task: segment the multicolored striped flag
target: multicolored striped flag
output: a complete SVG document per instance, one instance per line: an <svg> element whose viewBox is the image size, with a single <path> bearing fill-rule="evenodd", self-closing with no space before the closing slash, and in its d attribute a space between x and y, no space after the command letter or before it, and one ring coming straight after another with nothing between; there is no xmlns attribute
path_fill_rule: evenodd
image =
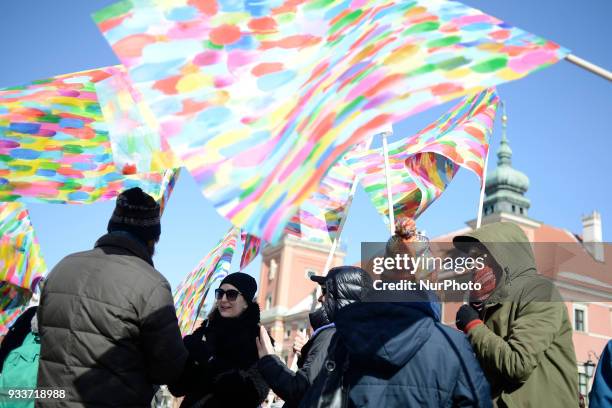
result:
<svg viewBox="0 0 612 408"><path fill-rule="evenodd" d="M106 123L102 115L95 88L96 83L112 76L118 71L118 67L105 67L98 69L62 75L20 86L0 90L0 201L15 201L53 203L90 203L114 198L123 190L138 186L156 198L162 194L161 187L163 172L144 173L135 175L124 175L115 168Z"/></svg>
<svg viewBox="0 0 612 408"><path fill-rule="evenodd" d="M390 180L395 218L402 216L416 218L436 199L441 195L460 167L464 167L472 171L482 179L484 163L488 150L499 98L492 88L465 99L432 124L415 135L398 141L389 145ZM347 159L348 163L360 177L360 181L378 211L388 224L388 203L383 148L377 148L351 154Z"/></svg>
<svg viewBox="0 0 612 408"><path fill-rule="evenodd" d="M325 1L263 0L258 2L170 0L123 0L96 13L93 18L123 64L127 67L131 79L158 121L161 134L219 212L237 226L274 244L299 206L314 193L326 173L348 148L369 136L383 123L394 123L433 106L523 76L554 63L566 55L568 50L455 1L429 0L398 1L394 0Z"/></svg>
<svg viewBox="0 0 612 408"><path fill-rule="evenodd" d="M0 336L3 336L7 334L10 328L17 319L27 308L32 295L31 291L4 281L0 281Z"/></svg>
<svg viewBox="0 0 612 408"><path fill-rule="evenodd" d="M233 226L228 232L210 252L203 258L195 269L189 273L177 287L174 293L174 302L178 317L180 330L183 335L189 334L193 328L210 289L215 282L222 279L228 274L235 249L240 230Z"/></svg>
<svg viewBox="0 0 612 408"><path fill-rule="evenodd" d="M179 177L180 173L180 168L175 168L164 171L163 178L160 189L161 193L162 192L161 196L156 199L160 205L160 214L163 214L164 211L172 193L175 185Z"/></svg>
<svg viewBox="0 0 612 408"><path fill-rule="evenodd" d="M157 172L176 167L178 163L164 139L160 137L158 124L149 108L142 100L140 93L133 87L124 67L118 65L112 76L95 83L95 88L111 144L114 164L122 174L129 174Z"/></svg>
<svg viewBox="0 0 612 408"><path fill-rule="evenodd" d="M23 204L15 202L0 202L0 282L7 282L13 285L29 290L33 288L34 283L42 278L47 272L47 267L41 253L40 246L31 223L28 210Z"/></svg>
<svg viewBox="0 0 612 408"><path fill-rule="evenodd" d="M241 239L243 246L243 252L241 258L240 266L240 270L242 270L248 266L255 258L259 253L261 249L262 244L262 240L259 238L243 231L241 234Z"/></svg>
<svg viewBox="0 0 612 408"><path fill-rule="evenodd" d="M334 239L339 237L343 221L347 216L352 201L353 185L356 181L356 174L347 163L346 158L363 151L369 147L372 138L371 138L352 147L350 151L337 162L333 166L325 176L315 193L302 204L296 214L292 217L285 230L286 234L294 236L304 240L320 244L331 245Z"/></svg>

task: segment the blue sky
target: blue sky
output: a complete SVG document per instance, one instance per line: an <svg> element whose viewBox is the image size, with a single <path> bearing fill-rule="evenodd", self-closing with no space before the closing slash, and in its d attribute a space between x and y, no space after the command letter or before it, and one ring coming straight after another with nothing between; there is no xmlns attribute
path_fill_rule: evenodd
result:
<svg viewBox="0 0 612 408"><path fill-rule="evenodd" d="M528 214L534 219L579 233L582 215L597 209L602 215L605 241L612 240L612 200L609 156L612 149L612 87L610 83L566 62L561 62L524 79L499 86L499 94L506 103L509 118L508 135L514 153L513 166L529 175L531 185L527 195L533 204ZM115 1L108 0L65 0L45 1L21 0L0 2L0 48L4 56L0 65L0 87L20 84L36 79L119 63L90 17L91 13ZM574 54L612 70L612 54L610 50L612 2L608 0L571 1L565 0L469 0L464 2L521 28L555 41L572 50ZM156 266L168 279L174 287L216 243L231 225L203 198L189 173L183 172L162 221L162 236L155 259ZM107 222L114 206L113 201L88 205L28 205L44 254L50 269L66 254L91 248L96 239L105 232ZM476 217L479 193L477 176L461 169L446 191L418 220L418 226L434 236L463 227L465 222ZM348 251L347 262L358 261L361 241L384 241L388 237L387 230L363 191L358 190L342 236ZM410 135L434 120L451 105L444 105L395 125L395 138ZM493 143L493 154L497 151L501 128L498 116ZM258 276L260 264L259 257L246 272ZM488 171L495 169L496 157L492 156ZM234 258L235 268L240 260L238 254Z"/></svg>

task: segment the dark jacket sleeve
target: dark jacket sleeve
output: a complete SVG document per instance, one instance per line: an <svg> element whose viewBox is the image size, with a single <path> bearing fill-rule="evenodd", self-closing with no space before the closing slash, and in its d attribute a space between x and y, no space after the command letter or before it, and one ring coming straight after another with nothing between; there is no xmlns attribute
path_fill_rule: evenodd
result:
<svg viewBox="0 0 612 408"><path fill-rule="evenodd" d="M165 384L175 382L182 374L188 354L183 344L180 333L170 288L167 282L163 282L150 293L141 315L141 339L145 354L149 378L155 384Z"/></svg>
<svg viewBox="0 0 612 408"><path fill-rule="evenodd" d="M275 355L268 355L258 361L258 368L263 377L275 393L285 401L291 405L297 405L303 397L321 370L326 357L328 348L332 337L335 330L331 328L322 331L317 336L313 338L303 365L296 373L292 371Z"/></svg>

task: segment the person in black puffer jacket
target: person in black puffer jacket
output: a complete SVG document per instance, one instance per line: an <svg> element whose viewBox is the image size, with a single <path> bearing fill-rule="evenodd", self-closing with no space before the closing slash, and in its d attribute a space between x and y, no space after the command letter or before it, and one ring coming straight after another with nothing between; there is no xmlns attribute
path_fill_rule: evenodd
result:
<svg viewBox="0 0 612 408"><path fill-rule="evenodd" d="M492 407L489 385L464 334L442 324L439 319L439 306L434 305L429 294L418 290L401 292L370 290L365 299L339 309L334 318L336 332L330 343L324 368L300 402L299 408L347 407L375 408L390 407L425 407L434 408L471 407L488 408ZM385 255L391 257L400 253L415 255L414 247L401 236L394 236L390 241ZM415 279L411 273L392 270L388 275L383 274L382 279L391 282L395 279Z"/></svg>
<svg viewBox="0 0 612 408"><path fill-rule="evenodd" d="M371 284L371 279L367 273L360 268L349 266L333 267L326 276L312 276L311 279L321 285L322 293L318 301L322 303L322 308L310 314L311 322L315 331L311 338L302 349L301 361L298 361L299 370L294 373L274 354L274 350L268 345L267 347L260 343L259 348L260 359L258 365L259 370L274 392L285 401L285 408L297 407L304 396L321 371L327 355L329 345L336 330L333 323L337 311L349 304L360 301L364 292ZM320 327L314 326L318 320Z"/></svg>
<svg viewBox="0 0 612 408"><path fill-rule="evenodd" d="M247 274L237 272L228 275L215 292L217 301L214 310L196 331L184 338L184 343L189 352L189 358L187 367L180 381L169 385L169 389L174 396L185 396L180 407L203 407L207 408L224 407L254 408L260 406L270 390L256 368L258 357L255 341L260 331L260 307L253 300L257 287L256 281Z"/></svg>

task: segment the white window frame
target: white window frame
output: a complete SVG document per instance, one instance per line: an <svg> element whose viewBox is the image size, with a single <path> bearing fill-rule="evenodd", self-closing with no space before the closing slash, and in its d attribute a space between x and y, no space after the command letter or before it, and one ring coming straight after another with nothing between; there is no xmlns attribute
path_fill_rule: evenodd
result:
<svg viewBox="0 0 612 408"><path fill-rule="evenodd" d="M584 304L580 304L574 303L572 305L572 324L574 331L581 333L589 333L588 314L588 305ZM583 312L584 320L584 330L577 330L576 325L576 310L579 310Z"/></svg>

